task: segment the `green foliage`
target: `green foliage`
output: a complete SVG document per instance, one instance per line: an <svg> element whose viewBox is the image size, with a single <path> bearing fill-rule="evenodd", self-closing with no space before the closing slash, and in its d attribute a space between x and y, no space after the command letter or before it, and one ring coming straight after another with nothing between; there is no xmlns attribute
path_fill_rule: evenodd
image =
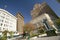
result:
<svg viewBox="0 0 60 40"><path fill-rule="evenodd" d="M44 26L42 26L37 29L39 34L44 34L45 32Z"/></svg>
<svg viewBox="0 0 60 40"><path fill-rule="evenodd" d="M35 34L30 35L30 37L38 36L39 35L35 33Z"/></svg>
<svg viewBox="0 0 60 40"><path fill-rule="evenodd" d="M45 33L45 31L43 27L39 27L39 29L38 27L36 31L38 32L35 33L33 33L29 36L33 37L35 36L39 37L37 36Z"/></svg>
<svg viewBox="0 0 60 40"><path fill-rule="evenodd" d="M45 30L41 29L37 31L41 34L45 33L44 32L44 31Z"/></svg>
<svg viewBox="0 0 60 40"><path fill-rule="evenodd" d="M1 40L7 40L7 36L5 35L1 37Z"/></svg>
<svg viewBox="0 0 60 40"><path fill-rule="evenodd" d="M55 21L58 26L60 26L60 18L58 19L55 20Z"/></svg>
<svg viewBox="0 0 60 40"><path fill-rule="evenodd" d="M13 32L12 31L10 32L6 30L2 32L2 37L0 37L0 40L7 40L7 33L9 33L12 38L13 34L12 36Z"/></svg>
<svg viewBox="0 0 60 40"><path fill-rule="evenodd" d="M54 30L48 30L46 31L47 35L48 36L57 36L57 35Z"/></svg>
<svg viewBox="0 0 60 40"><path fill-rule="evenodd" d="M56 0L59 2L60 4L60 0Z"/></svg>
<svg viewBox="0 0 60 40"><path fill-rule="evenodd" d="M7 35L8 31L6 30L2 32L3 35L1 39L3 40L7 40Z"/></svg>
<svg viewBox="0 0 60 40"><path fill-rule="evenodd" d="M29 24L24 25L24 32L30 33L31 31L35 29L35 26L33 24L27 23Z"/></svg>
<svg viewBox="0 0 60 40"><path fill-rule="evenodd" d="M12 39L14 33L12 31L10 32L9 33Z"/></svg>
<svg viewBox="0 0 60 40"><path fill-rule="evenodd" d="M57 31L55 30L57 29L53 28L54 31Z"/></svg>

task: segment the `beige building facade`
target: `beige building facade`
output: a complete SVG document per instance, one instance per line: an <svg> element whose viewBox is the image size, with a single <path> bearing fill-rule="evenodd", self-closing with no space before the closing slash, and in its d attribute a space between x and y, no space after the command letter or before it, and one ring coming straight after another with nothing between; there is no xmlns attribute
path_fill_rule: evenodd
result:
<svg viewBox="0 0 60 40"><path fill-rule="evenodd" d="M16 15L17 19L17 31L19 34L23 34L23 30L24 22L24 18L19 11Z"/></svg>
<svg viewBox="0 0 60 40"><path fill-rule="evenodd" d="M37 27L40 27L45 26L46 29L48 29L43 22L45 18L47 21L47 23L50 29L51 28L58 30L55 26L53 21L58 18L59 18L49 6L48 3L47 5L45 1L44 3L40 4L39 3L35 4L31 12L32 20L29 22L32 23Z"/></svg>
<svg viewBox="0 0 60 40"><path fill-rule="evenodd" d="M50 17L47 13L45 13L41 15L30 21L30 23L34 24L36 27L37 28L45 26L45 29L48 29L43 22L45 18L46 20L47 18L47 22L48 24L50 29L53 28L57 30L57 28L55 27L53 22Z"/></svg>
<svg viewBox="0 0 60 40"><path fill-rule="evenodd" d="M47 13L51 18L53 20L59 17L54 13L54 12L49 6L46 2L42 2L44 3L39 4L41 3L36 3L31 11L31 13L32 19L33 19L45 13Z"/></svg>

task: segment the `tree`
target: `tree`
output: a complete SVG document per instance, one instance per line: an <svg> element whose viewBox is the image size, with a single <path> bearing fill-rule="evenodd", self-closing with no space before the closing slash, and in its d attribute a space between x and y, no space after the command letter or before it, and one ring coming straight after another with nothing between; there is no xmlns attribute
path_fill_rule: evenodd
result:
<svg viewBox="0 0 60 40"><path fill-rule="evenodd" d="M2 32L2 36L3 34L2 39L3 40L7 40L7 35L8 31L6 30Z"/></svg>
<svg viewBox="0 0 60 40"><path fill-rule="evenodd" d="M60 18L58 19L55 20L55 21L58 26L60 26Z"/></svg>
<svg viewBox="0 0 60 40"><path fill-rule="evenodd" d="M9 33L12 39L14 33L11 31Z"/></svg>
<svg viewBox="0 0 60 40"><path fill-rule="evenodd" d="M41 34L45 33L45 26L42 26L37 29L39 34Z"/></svg>
<svg viewBox="0 0 60 40"><path fill-rule="evenodd" d="M59 2L60 4L60 0L56 0Z"/></svg>
<svg viewBox="0 0 60 40"><path fill-rule="evenodd" d="M24 31L29 33L35 29L35 26L33 24L29 23L27 23L24 27Z"/></svg>
<svg viewBox="0 0 60 40"><path fill-rule="evenodd" d="M31 30L32 32L35 28L35 27L33 24L29 23L28 23L24 25L24 30L23 37L27 37L27 35L29 39L30 36Z"/></svg>
<svg viewBox="0 0 60 40"><path fill-rule="evenodd" d="M55 25L58 27L56 28L60 30L60 18L55 20Z"/></svg>
<svg viewBox="0 0 60 40"><path fill-rule="evenodd" d="M12 34L13 32L12 31L10 32L6 30L2 32L2 35L1 40L7 40L7 33L9 33L12 38Z"/></svg>

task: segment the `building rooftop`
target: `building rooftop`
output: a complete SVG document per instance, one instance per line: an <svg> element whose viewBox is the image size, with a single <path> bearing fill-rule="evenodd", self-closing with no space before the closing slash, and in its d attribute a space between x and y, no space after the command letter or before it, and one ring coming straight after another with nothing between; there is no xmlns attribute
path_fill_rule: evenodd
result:
<svg viewBox="0 0 60 40"><path fill-rule="evenodd" d="M16 17L9 12L5 10L0 8L0 11L6 12L7 13L16 19L18 19Z"/></svg>
<svg viewBox="0 0 60 40"><path fill-rule="evenodd" d="M24 18L24 16L20 13L22 12L17 12L16 16L18 14Z"/></svg>

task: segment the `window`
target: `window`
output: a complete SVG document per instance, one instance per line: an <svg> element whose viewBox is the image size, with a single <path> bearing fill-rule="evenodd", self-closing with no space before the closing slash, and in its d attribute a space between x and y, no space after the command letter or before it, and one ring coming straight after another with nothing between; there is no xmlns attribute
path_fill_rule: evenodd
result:
<svg viewBox="0 0 60 40"><path fill-rule="evenodd" d="M5 27L8 27L8 25L4 24Z"/></svg>
<svg viewBox="0 0 60 40"><path fill-rule="evenodd" d="M0 22L2 22L4 21L0 19Z"/></svg>
<svg viewBox="0 0 60 40"><path fill-rule="evenodd" d="M5 18L8 20L9 20L9 18Z"/></svg>
<svg viewBox="0 0 60 40"><path fill-rule="evenodd" d="M4 12L3 15L6 15Z"/></svg>
<svg viewBox="0 0 60 40"><path fill-rule="evenodd" d="M0 18L0 23L2 21Z"/></svg>
<svg viewBox="0 0 60 40"><path fill-rule="evenodd" d="M12 27L11 25L10 27Z"/></svg>
<svg viewBox="0 0 60 40"><path fill-rule="evenodd" d="M0 23L0 27L1 26L4 24Z"/></svg>
<svg viewBox="0 0 60 40"><path fill-rule="evenodd" d="M0 29L1 31L1 26Z"/></svg>
<svg viewBox="0 0 60 40"><path fill-rule="evenodd" d="M7 21L5 21L5 23L10 23Z"/></svg>
<svg viewBox="0 0 60 40"><path fill-rule="evenodd" d="M3 23L3 20L2 21Z"/></svg>
<svg viewBox="0 0 60 40"><path fill-rule="evenodd" d="M4 25L5 27L5 24Z"/></svg>
<svg viewBox="0 0 60 40"><path fill-rule="evenodd" d="M2 29L5 30L5 28Z"/></svg>
<svg viewBox="0 0 60 40"><path fill-rule="evenodd" d="M3 25L1 22L1 27Z"/></svg>
<svg viewBox="0 0 60 40"><path fill-rule="evenodd" d="M3 16L1 16L1 18L6 18Z"/></svg>

